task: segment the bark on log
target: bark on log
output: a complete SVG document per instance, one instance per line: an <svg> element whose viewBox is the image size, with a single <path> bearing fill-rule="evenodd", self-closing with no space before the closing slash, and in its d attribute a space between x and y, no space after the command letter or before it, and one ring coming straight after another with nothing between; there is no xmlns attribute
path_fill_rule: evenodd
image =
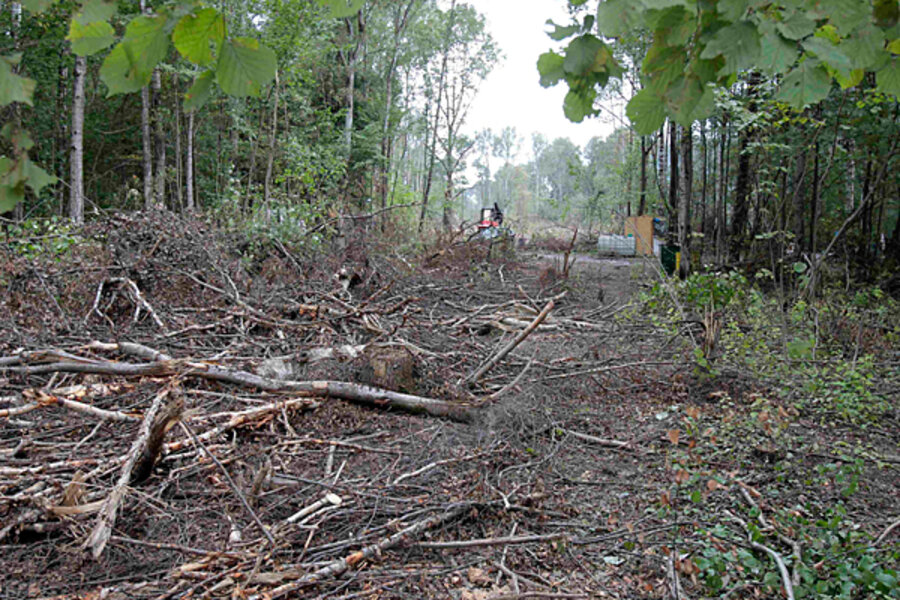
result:
<svg viewBox="0 0 900 600"><path fill-rule="evenodd" d="M116 485L104 501L93 530L82 547L90 549L95 560L100 558L111 536L117 513L126 494L128 486L131 480L134 467L145 448L151 433L151 427L160 411L163 405L163 401L167 398L172 390L167 387L155 397L142 422L137 435L127 455Z"/></svg>
<svg viewBox="0 0 900 600"><path fill-rule="evenodd" d="M22 358L10 364L19 364L24 366L6 366L0 361L0 372L5 371L22 374L45 374L58 372L103 374L129 377L150 376L160 377L177 375L226 382L271 392L294 392L314 397L333 397L364 405L382 408L389 407L415 414L426 414L462 422L471 422L475 416L470 407L430 398L386 390L370 386L338 381L281 381L260 376L249 372L233 370L216 365L185 360L172 360L133 364L85 359L66 359L44 364L30 365ZM499 354L494 363L503 357Z"/></svg>

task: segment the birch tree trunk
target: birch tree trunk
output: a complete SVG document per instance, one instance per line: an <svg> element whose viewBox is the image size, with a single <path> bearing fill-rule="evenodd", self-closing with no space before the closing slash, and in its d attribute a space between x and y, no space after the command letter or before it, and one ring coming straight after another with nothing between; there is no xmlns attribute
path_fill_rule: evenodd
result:
<svg viewBox="0 0 900 600"><path fill-rule="evenodd" d="M75 73L73 98L70 170L70 180L69 217L77 224L83 223L84 215L83 160L83 134L84 122L86 57L76 56L74 69Z"/></svg>

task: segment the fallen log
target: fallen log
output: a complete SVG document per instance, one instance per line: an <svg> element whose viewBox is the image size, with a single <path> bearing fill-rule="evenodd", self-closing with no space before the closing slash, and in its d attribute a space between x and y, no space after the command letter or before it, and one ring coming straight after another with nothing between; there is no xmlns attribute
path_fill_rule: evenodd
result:
<svg viewBox="0 0 900 600"><path fill-rule="evenodd" d="M29 364L22 359L9 363L0 363L0 371L33 375L59 372L95 374L130 377L159 377L172 376L193 377L235 384L270 392L293 392L315 397L332 397L364 405L382 408L388 407L415 414L425 414L461 422L470 422L475 419L471 407L420 396L387 390L370 386L338 381L283 381L244 371L234 370L208 363L182 359L140 363L126 363L79 358L72 360L72 359L39 364ZM58 355L54 352L41 354L42 357Z"/></svg>

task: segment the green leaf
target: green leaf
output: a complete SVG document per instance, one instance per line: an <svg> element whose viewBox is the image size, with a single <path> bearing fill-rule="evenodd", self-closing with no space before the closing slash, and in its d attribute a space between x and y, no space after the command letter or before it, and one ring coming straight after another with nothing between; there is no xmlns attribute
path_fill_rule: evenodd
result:
<svg viewBox="0 0 900 600"><path fill-rule="evenodd" d="M605 48L605 44L598 38L592 35L582 35L571 41L566 50L564 62L564 68L566 73L578 75L594 72L599 53Z"/></svg>
<svg viewBox="0 0 900 600"><path fill-rule="evenodd" d="M201 108L208 100L212 94L214 75L214 71L206 71L197 77L185 96L185 100L183 110L187 112Z"/></svg>
<svg viewBox="0 0 900 600"><path fill-rule="evenodd" d="M537 67L540 74L540 85L544 87L551 87L557 84L561 79L565 77L564 61L564 57L552 51L540 55L537 63Z"/></svg>
<svg viewBox="0 0 900 600"><path fill-rule="evenodd" d="M729 21L734 22L738 21L744 14L748 8L746 0L719 0L716 6L717 12Z"/></svg>
<svg viewBox="0 0 900 600"><path fill-rule="evenodd" d="M759 66L762 71L768 74L773 75L784 73L795 63L799 53L796 44L788 41L781 37L774 29L763 34L761 41L761 55Z"/></svg>
<svg viewBox="0 0 900 600"><path fill-rule="evenodd" d="M888 49L891 53L896 54L900 54L900 39L895 39L897 40L893 40L888 46Z"/></svg>
<svg viewBox="0 0 900 600"><path fill-rule="evenodd" d="M560 26L556 24L551 20L547 20L545 24L552 26L554 30L546 34L555 41L560 41L577 33L581 28L577 25L572 25L565 27Z"/></svg>
<svg viewBox="0 0 900 600"><path fill-rule="evenodd" d="M19 151L27 151L34 147L34 143L27 130L24 129L14 122L8 122L0 131L0 137L8 141Z"/></svg>
<svg viewBox="0 0 900 600"><path fill-rule="evenodd" d="M28 11L32 13L40 13L55 4L56 0L22 0L21 5Z"/></svg>
<svg viewBox="0 0 900 600"><path fill-rule="evenodd" d="M18 160L14 160L7 157L0 157L0 213L6 212L13 209L18 203L24 200L25 190L26 185L37 194L45 186L56 182L56 178L50 175L30 161L26 153Z"/></svg>
<svg viewBox="0 0 900 600"><path fill-rule="evenodd" d="M626 107L626 113L628 117L635 126L635 131L640 135L649 135L655 132L665 123L666 113L662 98L656 95L648 88L644 88L633 97Z"/></svg>
<svg viewBox="0 0 900 600"><path fill-rule="evenodd" d="M225 21L222 15L214 8L203 8L196 13L184 16L175 27L172 38L176 48L185 58L199 65L209 65L213 60L213 46L218 51L224 41L226 33Z"/></svg>
<svg viewBox="0 0 900 600"><path fill-rule="evenodd" d="M894 58L889 64L876 73L876 80L878 90L895 96L900 98L900 58Z"/></svg>
<svg viewBox="0 0 900 600"><path fill-rule="evenodd" d="M756 27L746 22L739 22L719 30L707 44L700 58L711 59L721 55L726 59L725 67L720 71L720 75L725 75L754 67L760 54L760 45L759 34Z"/></svg>
<svg viewBox="0 0 900 600"><path fill-rule="evenodd" d="M606 37L613 38L620 37L639 27L642 23L642 8L639 3L628 0L608 0L600 2L597 13L597 25L599 33Z"/></svg>
<svg viewBox="0 0 900 600"><path fill-rule="evenodd" d="M648 20L647 26L654 30L656 40L666 45L675 47L685 45L694 35L697 25L695 17L682 6L677 6L661 11L655 11L657 17Z"/></svg>
<svg viewBox="0 0 900 600"><path fill-rule="evenodd" d="M100 71L101 79L109 89L109 96L121 93L128 93L138 91L149 83L154 68L166 57L169 47L169 38L165 30L167 18L164 14L156 16L140 16L131 21L126 29L125 39L114 47L104 61Z"/></svg>
<svg viewBox="0 0 900 600"><path fill-rule="evenodd" d="M46 186L56 183L57 178L49 174L43 169L32 162L26 155L22 160L22 173L24 177L26 185L30 188L37 194Z"/></svg>
<svg viewBox="0 0 900 600"><path fill-rule="evenodd" d="M109 23L103 22L94 22L86 26L81 24L78 20L73 19L70 24L69 35L65 38L70 41L72 46L72 52L79 56L87 56L95 54L115 43L115 32L113 28Z"/></svg>
<svg viewBox="0 0 900 600"><path fill-rule="evenodd" d="M674 116L676 122L686 127L693 123L692 116L704 93L704 88L698 77L693 76L681 77L672 84L664 97L668 113Z"/></svg>
<svg viewBox="0 0 900 600"><path fill-rule="evenodd" d="M875 65L884 53L885 36L881 30L871 25L857 31L849 38L842 42L841 47L850 60L853 69L865 69Z"/></svg>
<svg viewBox="0 0 900 600"><path fill-rule="evenodd" d="M74 16L72 20L83 26L87 26L97 22L107 22L116 12L116 7L114 3L108 3L102 0L87 0L80 9Z"/></svg>
<svg viewBox="0 0 900 600"><path fill-rule="evenodd" d="M22 54L16 54L14 55L0 56L0 106L5 106L15 102L20 102L32 106L32 99L36 84L34 80L17 75L13 72L12 67L18 64Z"/></svg>
<svg viewBox="0 0 900 600"><path fill-rule="evenodd" d="M119 42L105 58L100 70L100 77L108 88L108 96L119 94L135 92L147 85L149 78L140 77L133 68L126 52L124 43Z"/></svg>
<svg viewBox="0 0 900 600"><path fill-rule="evenodd" d="M871 20L872 12L871 3L868 1L862 2L858 0L817 0L814 5L813 14L821 18L827 18L844 35L848 34Z"/></svg>
<svg viewBox="0 0 900 600"><path fill-rule="evenodd" d="M816 28L816 23L803 12L797 11L785 20L775 25L784 37L791 40L800 40L813 34Z"/></svg>
<svg viewBox="0 0 900 600"><path fill-rule="evenodd" d="M330 18L346 18L356 15L362 8L366 0L319 0L319 4L330 9Z"/></svg>
<svg viewBox="0 0 900 600"><path fill-rule="evenodd" d="M236 38L227 41L223 44L216 70L216 77L220 87L229 95L240 97L247 96L258 96L262 86L268 83L274 79L277 66L276 54L269 48L260 45L257 40L249 38Z"/></svg>
<svg viewBox="0 0 900 600"><path fill-rule="evenodd" d="M841 85L842 89L848 89L861 83L865 76L865 70L861 69L856 69L845 75L840 72L835 72L833 76L837 82Z"/></svg>
<svg viewBox="0 0 900 600"><path fill-rule="evenodd" d="M787 74L776 97L781 100L785 101L795 108L800 109L823 100L830 93L832 79L819 61L812 59L807 59L800 64Z"/></svg>
<svg viewBox="0 0 900 600"><path fill-rule="evenodd" d="M642 72L649 78L648 82L659 95L663 95L672 83L684 74L687 57L683 48L674 48L655 43L648 51L642 66Z"/></svg>
<svg viewBox="0 0 900 600"><path fill-rule="evenodd" d="M597 93L592 88L588 88L582 91L570 90L566 95L563 106L565 115L570 121L579 123L583 121L585 117L594 114L593 103Z"/></svg>
<svg viewBox="0 0 900 600"><path fill-rule="evenodd" d="M813 37L806 40L802 45L805 50L812 53L816 56L823 62L835 69L845 72L849 72L853 68L850 60L840 47L821 37Z"/></svg>

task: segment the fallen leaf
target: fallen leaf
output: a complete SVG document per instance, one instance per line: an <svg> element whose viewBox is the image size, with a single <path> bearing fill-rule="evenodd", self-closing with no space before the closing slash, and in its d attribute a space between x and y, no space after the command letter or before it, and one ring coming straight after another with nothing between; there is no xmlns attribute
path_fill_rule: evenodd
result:
<svg viewBox="0 0 900 600"><path fill-rule="evenodd" d="M668 439L672 445L677 445L679 440L680 435L680 431L676 429L668 430Z"/></svg>

